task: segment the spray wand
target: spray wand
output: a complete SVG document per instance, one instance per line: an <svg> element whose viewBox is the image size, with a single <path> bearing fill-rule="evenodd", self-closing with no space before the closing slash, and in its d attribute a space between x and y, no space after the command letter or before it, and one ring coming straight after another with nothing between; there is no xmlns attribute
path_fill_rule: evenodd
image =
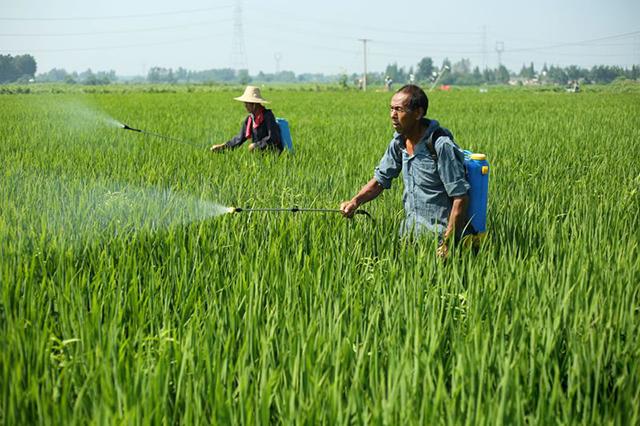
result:
<svg viewBox="0 0 640 426"><path fill-rule="evenodd" d="M232 207L231 213L250 212L290 212L294 213L301 212L331 213L339 213L342 211L339 209L311 208L301 208L297 207L285 208L248 208ZM370 214L366 211L361 209L355 210L355 214L366 215L369 219L374 220Z"/></svg>
<svg viewBox="0 0 640 426"><path fill-rule="evenodd" d="M190 145L186 141L171 137L152 132L149 132L144 130L131 127L126 124L121 123L121 128L125 130L128 130L141 133L147 135L156 137L160 138Z"/></svg>

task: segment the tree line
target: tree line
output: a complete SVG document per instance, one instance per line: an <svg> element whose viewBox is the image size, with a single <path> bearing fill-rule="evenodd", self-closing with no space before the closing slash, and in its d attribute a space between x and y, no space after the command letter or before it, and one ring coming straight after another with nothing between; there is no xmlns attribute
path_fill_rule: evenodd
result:
<svg viewBox="0 0 640 426"><path fill-rule="evenodd" d="M454 64L446 58L440 66L436 66L430 57L424 57L415 67L410 67L406 70L395 63L387 66L383 77L373 75L374 80L381 82L383 78L388 77L395 82L402 83L410 81L412 76L415 81L424 82L432 82L437 80L440 84L459 85L504 84L511 82L525 84L566 84L571 81L579 81L583 83L608 84L618 78L624 78L635 80L640 79L640 65L634 65L630 68L623 68L618 66L598 65L588 69L573 65L565 67L544 64L540 70L536 70L533 63L523 65L519 73L511 72L503 65L493 68L486 68L482 70L477 66L473 67L469 59L462 59Z"/></svg>
<svg viewBox="0 0 640 426"><path fill-rule="evenodd" d="M617 66L601 65L585 68L573 65L565 67L544 64L542 69L536 70L533 63L523 65L519 72L512 72L503 65L493 68L482 69L472 65L470 59L462 59L453 63L447 58L440 65L436 65L431 57L423 57L416 65L405 68L393 63L386 66L385 72L372 72L367 74L367 83L371 85L382 85L389 80L394 84L403 84L410 82L425 84L439 83L445 85L520 84L566 84L570 81L585 83L608 84L618 78L636 80L640 79L640 65L633 65L630 69ZM261 71L252 77L247 70L237 70L228 68L193 71L180 67L176 69L160 67L152 67L146 75L127 79L117 76L114 70L94 72L90 69L82 72L68 72L64 69L55 68L36 76L37 64L33 56L27 54L15 56L0 54L0 83L56 82L72 84L101 85L124 81L136 83L223 83L246 84L250 82L265 83L275 82L286 83L336 83L344 87L357 87L362 84L360 73L329 75L319 73L308 73L296 74L292 71L280 71L276 73L265 73Z"/></svg>
<svg viewBox="0 0 640 426"><path fill-rule="evenodd" d="M99 71L95 72L90 69L88 69L82 72L68 72L64 69L58 68L54 68L47 72L37 75L36 81L41 82L51 82L73 84L96 85L105 85L118 82L119 78L114 70L106 71Z"/></svg>
<svg viewBox="0 0 640 426"><path fill-rule="evenodd" d="M18 56L6 55L0 55L0 84L16 82L21 82L26 83L33 79L34 79L37 68L37 64L33 56L27 54Z"/></svg>

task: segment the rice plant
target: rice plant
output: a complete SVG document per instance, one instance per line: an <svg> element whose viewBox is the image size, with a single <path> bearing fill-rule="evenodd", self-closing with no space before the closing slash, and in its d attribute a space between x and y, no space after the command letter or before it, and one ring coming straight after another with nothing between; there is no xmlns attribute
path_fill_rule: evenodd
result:
<svg viewBox="0 0 640 426"><path fill-rule="evenodd" d="M430 115L452 130L460 146L486 153L491 163L488 237L477 252L459 248L446 263L437 261L430 241L402 241L397 232L402 216L401 183L365 207L377 220L347 220L335 214L269 213L228 214L227 206L336 208L369 179L392 134L388 113L389 93L311 92L275 89L269 93L275 113L290 120L296 155L252 155L244 149L213 156L206 149L238 132L244 113L229 91L158 93L50 93L0 95L0 163L0 424L149 423L260 424L273 423L338 424L639 424L640 420L640 298L639 202L640 100L637 93L457 92L431 94ZM188 141L180 144L120 130L112 120Z"/></svg>

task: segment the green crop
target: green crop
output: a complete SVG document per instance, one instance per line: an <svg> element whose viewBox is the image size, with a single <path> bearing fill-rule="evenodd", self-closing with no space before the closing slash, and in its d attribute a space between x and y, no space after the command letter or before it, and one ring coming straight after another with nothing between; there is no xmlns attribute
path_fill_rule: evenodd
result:
<svg viewBox="0 0 640 426"><path fill-rule="evenodd" d="M436 261L432 242L399 240L398 229L402 216L402 181L365 207L377 220L347 220L336 214L272 213L225 214L219 206L336 208L369 180L393 133L388 116L389 93L312 92L263 89L276 115L289 119L296 155L252 155L245 149L211 155L206 148L237 133L245 113L234 92L59 94L0 95L0 424L146 423L464 424L640 424L640 194L640 98L635 93L540 93L528 91L433 93L429 116L452 130L460 146L486 153L491 164L488 235L478 252L458 248L446 263ZM110 119L188 141L178 144L117 129Z"/></svg>

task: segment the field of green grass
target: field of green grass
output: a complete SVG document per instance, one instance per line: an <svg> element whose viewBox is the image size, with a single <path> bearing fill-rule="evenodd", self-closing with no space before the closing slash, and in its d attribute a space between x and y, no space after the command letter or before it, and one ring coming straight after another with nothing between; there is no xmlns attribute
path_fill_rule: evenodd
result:
<svg viewBox="0 0 640 426"><path fill-rule="evenodd" d="M237 133L245 113L241 104L232 100L242 89L169 93L44 93L0 94L0 424L268 424L640 424L640 93L597 92L576 94L526 91L460 91L432 93L429 115L453 131L460 146L487 154L491 164L488 235L479 251L458 250L444 263L435 260L432 243L400 241L397 230L403 216L401 181L365 207L376 220L318 213L224 213L220 206L336 208L370 178L391 137L388 93L288 90L263 88L276 115L289 119L296 155L252 155L245 149L211 155L206 148ZM183 140L177 143L118 129L111 120Z"/></svg>

